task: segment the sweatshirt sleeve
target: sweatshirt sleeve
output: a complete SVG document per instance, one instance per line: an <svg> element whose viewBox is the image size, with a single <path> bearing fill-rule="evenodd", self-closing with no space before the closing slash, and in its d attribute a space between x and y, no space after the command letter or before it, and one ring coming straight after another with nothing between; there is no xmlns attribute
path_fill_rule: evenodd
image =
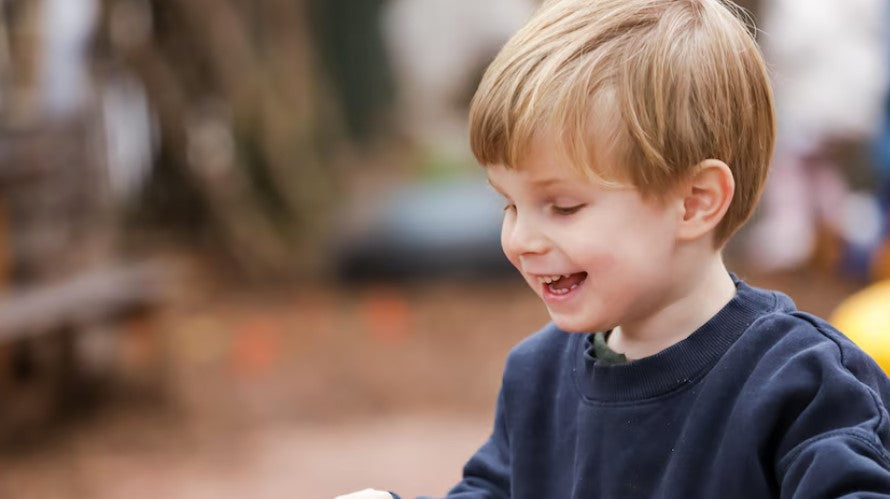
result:
<svg viewBox="0 0 890 499"><path fill-rule="evenodd" d="M887 402L890 398L890 381L874 362L837 333L819 328L828 340L801 348L788 361L788 368L779 372L775 381L783 388L774 393L784 410L779 413L783 431L775 465L782 498L841 497L890 497L890 417L887 410Z"/></svg>
<svg viewBox="0 0 890 499"><path fill-rule="evenodd" d="M511 475L509 445L508 436L506 427L504 387L498 397L493 431L489 439L469 460L464 466L462 479L448 494L447 498L460 499L483 499L508 498L510 494L510 479Z"/></svg>
<svg viewBox="0 0 890 499"><path fill-rule="evenodd" d="M781 498L844 497L890 497L890 459L886 449L876 443L874 437L855 430L843 430L820 436L802 444L795 452L786 459L785 470L781 485Z"/></svg>

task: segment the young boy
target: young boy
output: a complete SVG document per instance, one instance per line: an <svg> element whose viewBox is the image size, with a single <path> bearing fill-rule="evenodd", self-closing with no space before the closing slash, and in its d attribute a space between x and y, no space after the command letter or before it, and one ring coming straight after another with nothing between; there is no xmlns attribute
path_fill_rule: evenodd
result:
<svg viewBox="0 0 890 499"><path fill-rule="evenodd" d="M870 358L824 321L797 310L787 295L750 287L725 269L720 249L752 213L766 177L776 129L767 71L754 41L731 7L717 0L550 0L501 51L482 80L471 109L471 148L487 170L490 183L506 200L502 237L503 251L546 305L553 322L515 347L508 357L491 437L465 466L463 478L448 495L457 498L801 497L890 497L890 380ZM349 497L374 497L381 492L365 491Z"/></svg>

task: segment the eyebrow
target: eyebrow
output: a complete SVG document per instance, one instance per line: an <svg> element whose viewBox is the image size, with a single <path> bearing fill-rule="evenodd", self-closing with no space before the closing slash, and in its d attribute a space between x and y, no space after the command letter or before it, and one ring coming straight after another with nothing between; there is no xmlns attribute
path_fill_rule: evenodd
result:
<svg viewBox="0 0 890 499"><path fill-rule="evenodd" d="M555 184L569 183L567 180L558 178L546 178L544 179L534 180L530 183L536 187L548 187Z"/></svg>
<svg viewBox="0 0 890 499"><path fill-rule="evenodd" d="M544 179L534 180L530 182L534 187L541 188L545 188L557 184L569 183L567 180L558 178L546 178ZM503 190L497 185L489 178L487 176L487 181L489 185L497 191L503 194Z"/></svg>

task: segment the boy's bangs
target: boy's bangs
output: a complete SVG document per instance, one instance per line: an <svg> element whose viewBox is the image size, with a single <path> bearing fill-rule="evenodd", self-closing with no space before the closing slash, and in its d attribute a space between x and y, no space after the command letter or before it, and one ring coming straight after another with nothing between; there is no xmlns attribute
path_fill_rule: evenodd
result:
<svg viewBox="0 0 890 499"><path fill-rule="evenodd" d="M607 187L614 187L633 184L628 162L628 136L625 126L615 102L614 93L611 89L601 89L591 94L585 90L584 92L572 92L553 106L554 114L550 119L547 130L561 131L561 136L553 138L548 142L560 148L566 160L585 177L591 181Z"/></svg>
<svg viewBox="0 0 890 499"><path fill-rule="evenodd" d="M611 91L599 91L592 94L582 85L557 87L559 80L550 80L548 88L538 87L536 94L550 96L545 100L518 90L516 96L501 103L486 102L480 92L471 112L471 148L478 162L484 166L501 165L511 169L519 168L532 147L548 147L590 181L606 186L626 185L628 180L626 172L621 166L626 156L626 134Z"/></svg>
<svg viewBox="0 0 890 499"><path fill-rule="evenodd" d="M535 130L540 130L552 121L542 111L542 106L535 105L534 98L526 88L519 84L519 78L485 78L473 100L470 112L470 143L472 151L478 162L484 166L499 165L515 169L527 153L532 140L535 136Z"/></svg>

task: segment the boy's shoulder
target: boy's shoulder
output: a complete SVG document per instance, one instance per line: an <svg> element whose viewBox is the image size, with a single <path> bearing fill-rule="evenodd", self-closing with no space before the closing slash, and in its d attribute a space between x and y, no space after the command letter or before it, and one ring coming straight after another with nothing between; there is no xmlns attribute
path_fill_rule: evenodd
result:
<svg viewBox="0 0 890 499"><path fill-rule="evenodd" d="M769 293L776 297L776 306L764 308L725 356L724 361L748 365L750 369L746 375L756 382L758 392L774 392L787 399L806 399L835 391L850 395L861 394L861 402L869 406L879 401L879 405L890 406L890 380L877 363L864 351L826 320L796 308L790 298L780 292L751 288L760 293Z"/></svg>
<svg viewBox="0 0 890 499"><path fill-rule="evenodd" d="M875 361L851 340L823 318L795 309L780 309L763 313L751 326L742 337L742 344L747 340L763 344L764 359L771 359L787 368L793 366L811 370L847 372L869 384L875 381L885 381L876 378L886 377Z"/></svg>
<svg viewBox="0 0 890 499"><path fill-rule="evenodd" d="M889 437L887 409L890 405L890 380L874 360L841 332L824 319L793 308L780 307L771 311L766 311L757 318L721 360L723 368L732 373L743 387L738 392L744 399L743 408L752 420L775 420L787 425L783 431L784 437L778 448L778 455L787 456L778 465L784 469L808 445L830 433L837 438L861 438L886 458L890 458L884 447ZM735 365L736 371L726 367Z"/></svg>
<svg viewBox="0 0 890 499"><path fill-rule="evenodd" d="M754 331L768 334L770 340L777 342L787 341L801 347L800 342L814 342L832 345L841 353L852 350L859 350L857 346L826 320L810 313L799 310L793 300L785 293L775 290L753 286L733 275L738 291L737 296L733 301L741 302L743 306L753 312L749 317L750 323L744 336Z"/></svg>
<svg viewBox="0 0 890 499"><path fill-rule="evenodd" d="M742 281L738 284L741 293L757 297L758 302L771 304L762 307L754 317L746 336L750 336L755 332L767 335L769 340L781 347L791 347L799 350L815 344L823 345L827 348L835 350L841 361L846 360L845 357L856 356L863 353L854 343L825 319L799 309L790 297L779 291L754 287Z"/></svg>

